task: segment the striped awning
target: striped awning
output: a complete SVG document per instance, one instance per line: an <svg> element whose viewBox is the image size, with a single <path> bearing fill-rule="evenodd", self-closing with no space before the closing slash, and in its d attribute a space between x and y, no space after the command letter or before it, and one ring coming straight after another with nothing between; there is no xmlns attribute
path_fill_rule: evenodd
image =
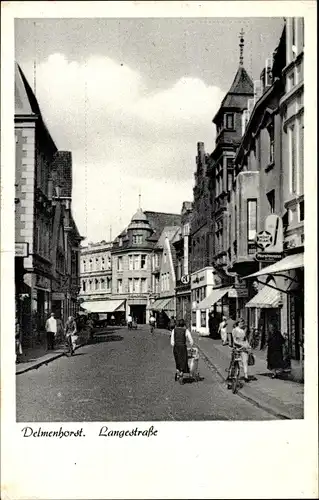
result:
<svg viewBox="0 0 319 500"><path fill-rule="evenodd" d="M219 301L223 296L227 294L232 287L225 287L223 288L215 289L205 298L197 305L197 309L209 309L213 305Z"/></svg>
<svg viewBox="0 0 319 500"><path fill-rule="evenodd" d="M252 278L254 277L263 276L268 274L271 275L275 275L286 271L290 271L290 270L304 267L304 253L297 253L299 254L294 254L287 256L279 261L260 270L250 275L243 277L242 279Z"/></svg>
<svg viewBox="0 0 319 500"><path fill-rule="evenodd" d="M160 298L162 299L158 299L153 303L148 306L148 309L156 311L166 310L169 311L174 311L174 299L172 298Z"/></svg>
<svg viewBox="0 0 319 500"><path fill-rule="evenodd" d="M273 288L267 287L269 286L264 286L250 301L246 303L245 307L254 308L277 308L281 306L282 302L281 293L277 290Z"/></svg>
<svg viewBox="0 0 319 500"><path fill-rule="evenodd" d="M109 313L117 311L125 311L124 305L124 301L122 300L115 300L109 299L111 300L89 301L83 302L80 306L88 311L88 312L93 313Z"/></svg>

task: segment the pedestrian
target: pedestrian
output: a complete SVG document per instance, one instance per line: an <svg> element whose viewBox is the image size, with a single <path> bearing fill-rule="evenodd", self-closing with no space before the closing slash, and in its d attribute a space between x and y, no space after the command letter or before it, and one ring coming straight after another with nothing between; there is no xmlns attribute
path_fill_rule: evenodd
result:
<svg viewBox="0 0 319 500"><path fill-rule="evenodd" d="M133 319L130 313L127 317L127 323L128 329L132 329L132 323Z"/></svg>
<svg viewBox="0 0 319 500"><path fill-rule="evenodd" d="M173 353L175 361L176 369L175 377L175 381L179 380L183 384L183 377L184 373L189 373L188 361L187 346L187 340L192 347L193 341L191 334L185 326L185 322L183 318L178 321L178 326L173 329L171 335L171 345L173 348Z"/></svg>
<svg viewBox="0 0 319 500"><path fill-rule="evenodd" d="M86 324L86 328L88 332L88 339L90 343L93 339L93 335L94 331L93 332L94 327L94 323L92 317L90 316L89 315Z"/></svg>
<svg viewBox="0 0 319 500"><path fill-rule="evenodd" d="M175 328L176 324L176 321L174 316L171 316L169 323L169 330L171 331Z"/></svg>
<svg viewBox="0 0 319 500"><path fill-rule="evenodd" d="M154 330L155 329L155 325L156 321L155 317L151 314L149 321L151 332L152 334Z"/></svg>
<svg viewBox="0 0 319 500"><path fill-rule="evenodd" d="M213 338L214 336L214 318L213 313L214 312L210 311L208 316L208 320L209 336Z"/></svg>
<svg viewBox="0 0 319 500"><path fill-rule="evenodd" d="M65 325L64 331L66 339L70 347L71 351L71 355L73 354L76 346L77 332L77 328L76 323L73 317L71 316L70 316L67 321Z"/></svg>
<svg viewBox="0 0 319 500"><path fill-rule="evenodd" d="M58 323L54 312L51 312L50 317L47 319L45 327L47 336L47 350L54 350L54 346L56 335L57 337L58 329Z"/></svg>
<svg viewBox="0 0 319 500"><path fill-rule="evenodd" d="M226 324L227 334L227 339L228 343L231 348L233 347L233 338L232 333L234 326L235 321L234 320L233 316L230 316L227 320L227 326Z"/></svg>
<svg viewBox="0 0 319 500"><path fill-rule="evenodd" d="M226 316L223 316L222 319L221 323L219 325L218 331L221 337L222 341L222 345L226 345L228 344L227 339L227 320Z"/></svg>
<svg viewBox="0 0 319 500"><path fill-rule="evenodd" d="M250 346L246 338L245 325L244 321L241 318L239 321L235 322L233 331L232 332L234 347L241 348L241 359L243 367L244 372L244 376L245 382L249 382L250 380L248 376L248 357Z"/></svg>
<svg viewBox="0 0 319 500"><path fill-rule="evenodd" d="M22 331L18 320L16 317L15 324L15 349L16 359L15 357L16 363L19 363L20 361L20 357L23 353L22 348Z"/></svg>
<svg viewBox="0 0 319 500"><path fill-rule="evenodd" d="M268 349L267 352L267 367L272 373L272 378L276 378L284 369L283 348L285 341L284 337L280 331L276 322L272 321L269 325Z"/></svg>

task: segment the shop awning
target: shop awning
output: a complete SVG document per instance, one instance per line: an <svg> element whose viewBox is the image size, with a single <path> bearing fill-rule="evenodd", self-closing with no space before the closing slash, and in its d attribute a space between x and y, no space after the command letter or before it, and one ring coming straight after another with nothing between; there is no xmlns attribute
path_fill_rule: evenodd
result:
<svg viewBox="0 0 319 500"><path fill-rule="evenodd" d="M254 308L275 308L279 307L282 303L281 294L278 290L271 288L267 286L264 286L250 301L246 303L245 307Z"/></svg>
<svg viewBox="0 0 319 500"><path fill-rule="evenodd" d="M197 309L208 309L217 302L225 295L228 293L231 288L232 287L225 287L227 288L222 288L213 290L210 295L209 295L204 299L197 305Z"/></svg>
<svg viewBox="0 0 319 500"><path fill-rule="evenodd" d="M156 311L167 310L172 310L173 312L174 308L173 299L171 298L164 298L155 300L155 302L149 305L148 309Z"/></svg>
<svg viewBox="0 0 319 500"><path fill-rule="evenodd" d="M304 255L305 254L301 253L290 255L271 265L264 268L257 272L242 278L243 279L251 278L265 275L269 274L274 275L272 274L277 274L294 269L300 268L304 267Z"/></svg>
<svg viewBox="0 0 319 500"><path fill-rule="evenodd" d="M125 311L124 304L124 300L115 300L109 299L111 300L99 301L91 301L83 302L80 306L88 311L88 312L93 313L109 313L117 311Z"/></svg>

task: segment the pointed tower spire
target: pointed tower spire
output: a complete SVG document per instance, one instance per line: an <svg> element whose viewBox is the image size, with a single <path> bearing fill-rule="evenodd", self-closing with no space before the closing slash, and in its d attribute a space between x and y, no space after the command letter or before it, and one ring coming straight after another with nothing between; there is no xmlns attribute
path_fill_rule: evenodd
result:
<svg viewBox="0 0 319 500"><path fill-rule="evenodd" d="M242 28L239 34L239 46L240 50L239 65L242 66L243 66L244 59L243 55L244 47L244 37L245 33L244 32Z"/></svg>
<svg viewBox="0 0 319 500"><path fill-rule="evenodd" d="M141 193L139 190L139 201L138 208L141 209Z"/></svg>

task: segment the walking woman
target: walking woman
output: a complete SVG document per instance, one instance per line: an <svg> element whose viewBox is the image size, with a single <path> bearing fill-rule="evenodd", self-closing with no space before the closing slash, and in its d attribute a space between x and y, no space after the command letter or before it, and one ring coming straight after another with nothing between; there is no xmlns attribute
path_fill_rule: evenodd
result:
<svg viewBox="0 0 319 500"><path fill-rule="evenodd" d="M244 375L245 382L250 382L248 374L248 355L251 348L247 340L246 335L245 328L245 324L244 320L240 319L239 321L235 322L234 327L232 334L233 338L234 346L241 349L241 359L243 367Z"/></svg>
<svg viewBox="0 0 319 500"><path fill-rule="evenodd" d="M285 339L279 330L275 322L271 322L269 325L268 350L267 353L267 366L268 370L272 371L272 378L276 378L283 370L284 366L283 353L283 348L285 341Z"/></svg>
<svg viewBox="0 0 319 500"><path fill-rule="evenodd" d="M71 316L70 316L67 321L65 325L65 336L69 346L70 347L71 355L73 355L76 346L75 339L77 332L77 328L76 323L73 317Z"/></svg>
<svg viewBox="0 0 319 500"><path fill-rule="evenodd" d="M179 380L182 385L183 381L183 374L189 372L188 362L187 347L187 340L192 347L193 343L193 339L189 331L185 326L185 322L182 318L178 322L178 326L173 329L171 335L171 346L173 347L173 351L176 367L175 381Z"/></svg>

